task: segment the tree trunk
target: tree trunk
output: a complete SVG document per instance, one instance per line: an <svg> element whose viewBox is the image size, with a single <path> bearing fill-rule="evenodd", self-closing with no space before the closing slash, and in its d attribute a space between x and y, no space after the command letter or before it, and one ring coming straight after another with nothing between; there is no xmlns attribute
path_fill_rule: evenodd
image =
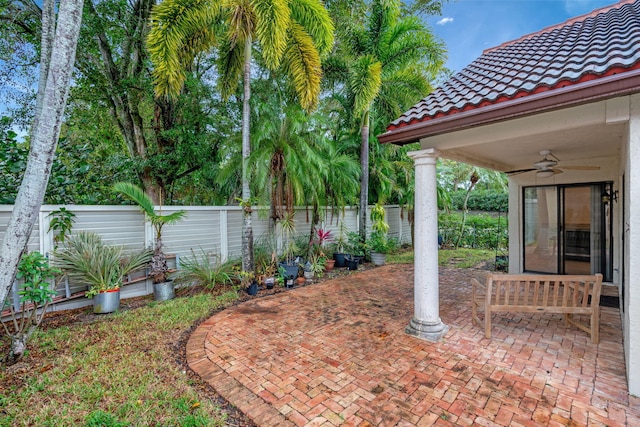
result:
<svg viewBox="0 0 640 427"><path fill-rule="evenodd" d="M82 15L83 0L62 0L59 6L58 21L49 64L49 70L46 82L39 81L39 85L45 84L41 111L35 122L37 123L31 136L31 147L25 172L0 249L0 302L4 303L13 283L20 257L25 248L33 226L38 217L50 174L67 98L74 62Z"/></svg>
<svg viewBox="0 0 640 427"><path fill-rule="evenodd" d="M12 365L22 358L26 349L27 338L26 335L21 334L19 335L15 335L11 337L11 343L9 351L4 360L6 365Z"/></svg>
<svg viewBox="0 0 640 427"><path fill-rule="evenodd" d="M36 98L36 109L34 117L34 121L30 132L33 136L35 130L38 125L38 118L42 111L45 86L49 68L52 48L55 34L55 5L54 0L44 0L43 3L41 25L42 26L39 82L38 90Z"/></svg>
<svg viewBox="0 0 640 427"><path fill-rule="evenodd" d="M120 53L120 60L114 57L114 50L102 24L104 20L96 10L92 0L87 2L88 11L93 17L96 23L96 33L94 37L102 59L100 73L104 79L108 83L105 89L105 99L110 105L110 110L124 140L131 158L147 159L147 152L148 142L144 130L145 124L139 106L146 99L141 90L133 83L147 73L144 67L144 48L145 26L148 21L153 2L149 0L139 0L131 3L132 10L125 25L130 33L127 39L121 47L116 47L115 51ZM144 168L139 177L147 194L155 204L159 204L166 191L160 183L153 179L148 168ZM162 128L161 118L154 114L154 130L158 127ZM84 60L94 62L88 51Z"/></svg>
<svg viewBox="0 0 640 427"><path fill-rule="evenodd" d="M473 189L477 183L479 179L477 172L473 171L470 178L470 184L467 190L464 201L463 206L463 215L461 223L460 231L457 238L455 245L455 249L458 249L462 238L462 235L464 231L464 227L466 223L466 219L468 208L468 201L471 193Z"/></svg>
<svg viewBox="0 0 640 427"><path fill-rule="evenodd" d="M29 322L24 331L11 335L11 345L8 354L4 358L5 364L10 365L17 363L23 356L27 348L27 343L39 325L39 321L37 324Z"/></svg>
<svg viewBox="0 0 640 427"><path fill-rule="evenodd" d="M255 268L253 249L253 234L251 216L251 195L249 179L249 157L251 153L250 134L250 89L251 67L251 37L247 37L244 48L244 74L243 87L244 91L243 102L242 127L242 190L243 222L242 245L242 270L245 272L253 272Z"/></svg>
<svg viewBox="0 0 640 427"><path fill-rule="evenodd" d="M368 201L369 179L369 109L364 113L361 131L361 184L360 189L359 212L360 219L359 224L359 234L362 242L366 242L367 228L367 215Z"/></svg>

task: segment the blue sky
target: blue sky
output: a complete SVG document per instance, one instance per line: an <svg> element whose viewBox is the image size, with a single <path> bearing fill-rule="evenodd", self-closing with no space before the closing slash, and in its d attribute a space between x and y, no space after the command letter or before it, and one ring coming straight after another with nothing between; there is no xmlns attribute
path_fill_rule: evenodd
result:
<svg viewBox="0 0 640 427"><path fill-rule="evenodd" d="M447 68L456 73L481 55L483 50L537 31L549 26L564 22L568 19L590 12L595 9L616 3L616 0L449 0L444 4L441 16L428 17L427 21L433 32L445 42L448 53Z"/></svg>

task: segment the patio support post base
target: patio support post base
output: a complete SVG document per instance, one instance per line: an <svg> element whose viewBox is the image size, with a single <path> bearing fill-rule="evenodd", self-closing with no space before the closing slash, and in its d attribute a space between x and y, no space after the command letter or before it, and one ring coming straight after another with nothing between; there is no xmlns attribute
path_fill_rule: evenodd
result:
<svg viewBox="0 0 640 427"><path fill-rule="evenodd" d="M449 329L449 325L444 324L439 318L436 322L432 322L413 318L405 329L405 332L409 335L429 341L436 342L440 340L445 335Z"/></svg>

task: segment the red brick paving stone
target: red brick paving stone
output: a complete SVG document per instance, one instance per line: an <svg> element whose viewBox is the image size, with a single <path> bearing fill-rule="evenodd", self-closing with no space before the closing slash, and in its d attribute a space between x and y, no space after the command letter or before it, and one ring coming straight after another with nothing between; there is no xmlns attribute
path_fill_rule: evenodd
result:
<svg viewBox="0 0 640 427"><path fill-rule="evenodd" d="M562 316L530 314L494 315L492 328L493 339L486 339L481 328L470 323L470 300L470 277L483 279L485 270L440 269L440 316L451 329L440 343L431 343L408 336L403 332L413 313L412 267L390 265L249 301L216 314L198 327L189 340L186 351L189 366L223 396L263 427L288 426L452 425L531 426L546 423L550 425L640 425L640 400L627 395L619 310L602 308L601 344L595 346L584 331L565 327Z"/></svg>

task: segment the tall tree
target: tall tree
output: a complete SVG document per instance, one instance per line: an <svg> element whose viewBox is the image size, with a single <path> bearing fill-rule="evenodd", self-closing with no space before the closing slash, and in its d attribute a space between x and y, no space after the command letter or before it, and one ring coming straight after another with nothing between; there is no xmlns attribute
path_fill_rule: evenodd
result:
<svg viewBox="0 0 640 427"><path fill-rule="evenodd" d="M362 240L366 240L367 228L367 212L369 193L369 161L370 149L369 145L371 118L372 112L379 116L375 119L387 122L398 116L407 108L429 92L431 88L429 83L431 79L444 63L444 47L432 34L416 16L401 16L402 3L398 0L372 0L368 5L368 18L363 22L345 23L345 41L341 44L330 62L334 76L344 79L353 112L359 121L361 173L359 212L359 233Z"/></svg>
<svg viewBox="0 0 640 427"><path fill-rule="evenodd" d="M129 157L138 181L143 185L148 195L157 203L168 198L177 181L205 166L212 155L206 155L202 146L217 145L203 111L207 106L199 90L205 84L190 84L186 96L177 103L166 100L154 100L150 66L144 43L153 0L86 0L80 42L83 47L78 53L74 78L74 86L67 109L69 122L80 124L74 127L63 127L61 136L67 136L70 144L108 144L112 151ZM10 66L0 69L0 82L9 77L19 78L21 82L33 72L27 64L33 63L28 54L39 50L41 45L33 36L41 25L40 8L31 0L8 0L10 7L3 10L4 3L0 2L0 37L6 36L7 41L0 38L0 54L8 50L11 57ZM203 71L204 60L190 70L189 76ZM17 48L25 52L22 56L14 54ZM189 111L186 120L183 112L186 107ZM13 69L18 70L9 76L4 76ZM86 122L93 122L89 128Z"/></svg>
<svg viewBox="0 0 640 427"><path fill-rule="evenodd" d="M57 143L67 98L74 62L82 15L82 0L62 0L59 6L57 23L51 49L42 49L41 66L49 69L45 80L38 83L43 86L41 107L36 113L36 118L31 137L31 145L26 169L0 249L0 301L4 303L13 283L19 261L24 250L43 201ZM43 14L51 14L54 9L48 4L54 0L44 0ZM49 25L54 25L55 20L51 15L42 20ZM43 34L51 34L49 28L43 28Z"/></svg>
<svg viewBox="0 0 640 427"><path fill-rule="evenodd" d="M282 64L290 77L301 105L306 109L313 109L318 101L320 91L321 69L320 55L328 51L333 43L333 24L320 0L225 0L165 0L154 9L152 17L152 27L148 39L148 48L155 66L154 72L157 96L176 97L182 89L185 79L185 70L198 53L209 50L216 44L220 46L220 85L225 99L234 93L241 75L243 82L242 145L242 186L243 226L242 259L243 271L254 271L253 248L253 233L251 221L251 195L248 171L248 160L251 152L250 133L250 88L253 41L259 45L262 59L268 68L275 69Z"/></svg>

